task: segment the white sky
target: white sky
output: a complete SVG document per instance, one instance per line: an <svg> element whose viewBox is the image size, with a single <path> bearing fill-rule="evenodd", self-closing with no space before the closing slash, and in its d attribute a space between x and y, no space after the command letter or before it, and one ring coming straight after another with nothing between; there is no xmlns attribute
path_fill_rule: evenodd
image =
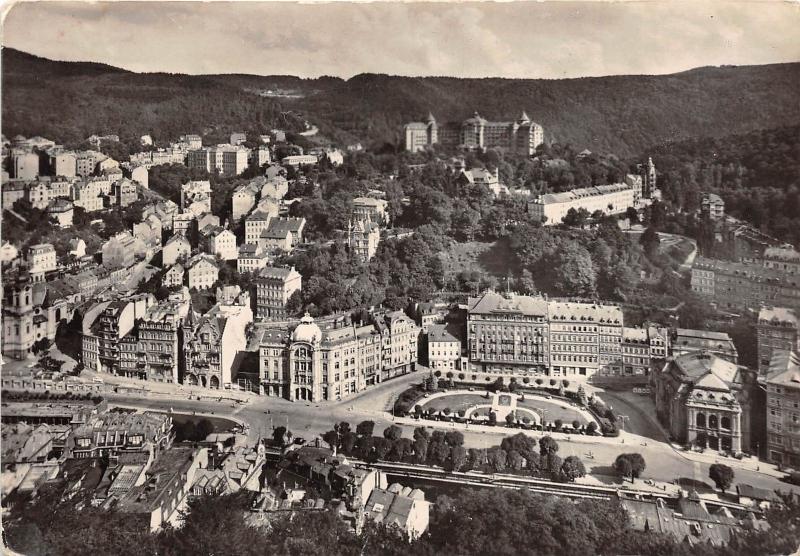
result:
<svg viewBox="0 0 800 556"><path fill-rule="evenodd" d="M638 2L375 3L195 2L24 2L11 6L3 25L3 44L52 59L102 62L136 71L163 71L195 74L212 73L290 74L305 77L328 75L346 77L365 72L407 75L448 75L466 77L558 78L618 74L654 74L671 73L700 66L729 64L740 65L800 61L800 3L769 1L700 1Z"/></svg>

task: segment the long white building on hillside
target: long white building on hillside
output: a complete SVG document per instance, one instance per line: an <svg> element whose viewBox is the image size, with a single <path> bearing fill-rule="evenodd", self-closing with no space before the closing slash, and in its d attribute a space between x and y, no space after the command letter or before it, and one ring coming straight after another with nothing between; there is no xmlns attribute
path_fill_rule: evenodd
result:
<svg viewBox="0 0 800 556"><path fill-rule="evenodd" d="M541 222L545 225L559 225L570 209L580 210L585 209L590 215L599 210L605 214L623 214L630 207L637 208L642 197L642 185L641 180L632 179L629 183L621 183L574 189L566 192L542 194L528 203L528 210L534 220Z"/></svg>

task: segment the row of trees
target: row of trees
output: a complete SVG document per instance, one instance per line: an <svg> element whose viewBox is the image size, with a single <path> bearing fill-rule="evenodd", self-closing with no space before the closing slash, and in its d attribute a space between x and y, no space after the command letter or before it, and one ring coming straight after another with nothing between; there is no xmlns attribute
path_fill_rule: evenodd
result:
<svg viewBox="0 0 800 556"><path fill-rule="evenodd" d="M353 430L348 422L339 423L322 435L322 439L334 450L370 462L385 460L440 466L449 471L521 472L531 476L542 477L560 481L572 481L587 474L581 459L572 455L562 460L557 454L559 447L557 442L549 436L536 440L522 433L505 438L500 445L485 449L465 448L463 434L455 430L446 432L438 430L430 431L424 427L414 429L413 438L403 438L401 427L392 424L379 435L374 435L374 421L363 421Z"/></svg>

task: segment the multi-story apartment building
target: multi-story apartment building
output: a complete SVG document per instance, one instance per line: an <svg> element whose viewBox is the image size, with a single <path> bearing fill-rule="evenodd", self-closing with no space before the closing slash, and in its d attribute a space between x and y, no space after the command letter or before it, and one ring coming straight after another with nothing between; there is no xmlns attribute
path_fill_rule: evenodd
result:
<svg viewBox="0 0 800 556"><path fill-rule="evenodd" d="M265 145L261 145L251 151L251 162L260 168L267 164L271 163L271 153L269 147Z"/></svg>
<svg viewBox="0 0 800 556"><path fill-rule="evenodd" d="M133 331L137 319L142 318L146 312L156 301L152 294L131 299L117 300L110 303L105 308L97 317L92 325L91 334L97 338L98 371L111 374L126 376L135 376L137 346L135 336L129 337L126 343L122 341Z"/></svg>
<svg viewBox="0 0 800 556"><path fill-rule="evenodd" d="M543 299L525 296L505 296L489 292L476 299L470 298L467 325L469 358L471 369L491 373L529 374L546 373L550 366L550 345L547 302Z"/></svg>
<svg viewBox="0 0 800 556"><path fill-rule="evenodd" d="M236 244L236 236L232 231L218 226L208 226L200 231L206 240L206 248L209 253L216 256L225 261L232 260L236 260L238 256L238 252Z"/></svg>
<svg viewBox="0 0 800 556"><path fill-rule="evenodd" d="M147 166L133 166L130 171L130 179L138 183L146 189L150 188L149 187L149 172Z"/></svg>
<svg viewBox="0 0 800 556"><path fill-rule="evenodd" d="M348 246L356 258L363 262L368 262L376 253L380 239L380 229L377 223L368 220L357 220L354 225L351 221L348 231Z"/></svg>
<svg viewBox="0 0 800 556"><path fill-rule="evenodd" d="M637 196L640 192L637 187L624 183L619 183L576 189L559 193L548 193L540 195L528 203L528 211L533 219L546 225L559 225L571 209L577 210L584 209L591 215L597 211L612 215L625 213L629 207L638 208Z"/></svg>
<svg viewBox="0 0 800 556"><path fill-rule="evenodd" d="M185 271L183 265L179 263L175 263L165 271L162 281L162 286L169 288L178 287L182 285L184 281Z"/></svg>
<svg viewBox="0 0 800 556"><path fill-rule="evenodd" d="M702 199L700 211L702 216L714 220L721 220L725 214L725 204L723 200L720 196L713 193L705 193Z"/></svg>
<svg viewBox="0 0 800 556"><path fill-rule="evenodd" d="M56 252L53 245L48 243L34 245L29 247L27 260L31 273L38 273L49 272L57 269L57 261Z"/></svg>
<svg viewBox="0 0 800 556"><path fill-rule="evenodd" d="M738 352L732 339L727 333L713 331L676 328L671 340L672 352L674 356L679 356L684 354L704 351L711 353L734 364L738 363Z"/></svg>
<svg viewBox="0 0 800 556"><path fill-rule="evenodd" d="M257 210L245 218L245 243L250 244L257 244L261 236L262 232L268 228L270 221L273 217L277 217L277 214L273 216L265 212Z"/></svg>
<svg viewBox="0 0 800 556"><path fill-rule="evenodd" d="M433 115L429 113L426 122L411 122L404 125L405 147L406 150L413 153L423 151L438 142L438 127L435 119Z"/></svg>
<svg viewBox="0 0 800 556"><path fill-rule="evenodd" d="M239 247L237 262L237 270L240 274L247 272L256 272L266 267L269 262L269 257L264 251L259 248L258 244L249 244L245 243Z"/></svg>
<svg viewBox="0 0 800 556"><path fill-rule="evenodd" d="M389 215L387 211L388 203L386 200L369 197L357 197L352 200L353 206L353 218L356 220L370 220L377 223L387 223Z"/></svg>
<svg viewBox="0 0 800 556"><path fill-rule="evenodd" d="M256 315L258 319L283 319L287 317L286 304L293 293L302 289L302 276L293 268L284 268L266 267L260 270L256 283Z"/></svg>
<svg viewBox="0 0 800 556"><path fill-rule="evenodd" d="M786 351L800 353L800 336L798 332L799 324L797 313L793 310L781 307L762 307L759 313L757 327L758 368L760 376L766 376L772 359L777 352Z"/></svg>
<svg viewBox="0 0 800 556"><path fill-rule="evenodd" d="M77 427L69 434L63 454L69 459L98 458L104 455L118 455L123 453L140 452L150 453L153 458L171 446L174 436L172 429L172 419L168 414L147 413L109 413L93 416L88 422Z"/></svg>
<svg viewBox="0 0 800 556"><path fill-rule="evenodd" d="M103 245L101 249L103 266L109 269L129 268L134 263L138 248L136 239L129 232L122 232L108 239Z"/></svg>
<svg viewBox="0 0 800 556"><path fill-rule="evenodd" d="M260 189L261 201L268 197L277 201L283 199L288 192L288 181L286 177L286 170L281 166L275 166L267 167L264 175L252 179L247 185Z"/></svg>
<svg viewBox="0 0 800 556"><path fill-rule="evenodd" d="M39 180L30 184L27 189L26 198L33 208L36 208L42 210L46 208L50 200L50 191L46 180Z"/></svg>
<svg viewBox="0 0 800 556"><path fill-rule="evenodd" d="M468 356L471 370L475 372L500 374L513 377L537 376L574 377L582 381L598 373L610 376L648 375L653 359L665 359L669 355L670 339L667 328L650 325L640 328L624 328L622 310L617 306L589 303L550 301L537 297L487 292L477 298L470 298L467 319Z"/></svg>
<svg viewBox="0 0 800 556"><path fill-rule="evenodd" d="M411 372L415 370L418 357L418 340L420 329L413 320L401 311L394 311L374 316L374 325L383 338L381 367L379 381L385 380Z"/></svg>
<svg viewBox="0 0 800 556"><path fill-rule="evenodd" d="M52 151L49 156L50 171L55 176L62 176L68 178L72 178L76 176L76 155L72 152L59 150L57 151Z"/></svg>
<svg viewBox="0 0 800 556"><path fill-rule="evenodd" d="M215 258L206 254L198 254L191 258L186 264L187 284L190 289L202 290L211 288L218 279L219 273L219 268Z"/></svg>
<svg viewBox="0 0 800 556"><path fill-rule="evenodd" d="M761 264L766 268L777 270L791 274L800 274L800 252L790 247L769 247L764 250L761 260Z"/></svg>
<svg viewBox="0 0 800 556"><path fill-rule="evenodd" d="M531 156L544 139L542 126L531 121L524 111L516 121L491 122L481 117L476 111L472 118L459 122L451 122L439 126L431 113L425 122L414 122L404 125L406 151L417 152L437 144L445 146L484 150L491 148L503 149Z"/></svg>
<svg viewBox="0 0 800 556"><path fill-rule="evenodd" d="M306 222L305 218L283 217L270 219L267 228L261 232L258 242L261 247L267 249L277 249L288 252L303 242L303 232Z"/></svg>
<svg viewBox="0 0 800 556"><path fill-rule="evenodd" d="M219 173L221 176L228 177L240 175L247 168L249 155L249 150L241 146L228 145L221 144L213 147L208 147L188 151L187 164L190 169L199 169L211 173Z"/></svg>
<svg viewBox="0 0 800 556"><path fill-rule="evenodd" d="M242 218L249 214L255 205L259 192L258 188L249 184L244 184L237 187L234 191L232 197L232 217L234 221L238 221Z"/></svg>
<svg viewBox="0 0 800 556"><path fill-rule="evenodd" d="M179 383L179 372L181 329L183 321L187 316L190 309L190 302L186 300L163 301L149 309L138 323L138 340L137 344L139 377L149 381Z"/></svg>
<svg viewBox="0 0 800 556"><path fill-rule="evenodd" d="M691 286L693 291L717 305L718 309L738 311L754 310L764 306L779 306L800 310L800 276L781 270L750 264L697 257L692 268Z"/></svg>
<svg viewBox="0 0 800 556"><path fill-rule="evenodd" d="M781 351L774 355L770 365L766 382L767 392L767 458L772 462L796 469L800 468L800 358L796 352Z"/></svg>
<svg viewBox="0 0 800 556"><path fill-rule="evenodd" d="M39 175L40 165L40 159L38 154L31 152L18 152L11 155L11 159L13 175L14 179L33 180Z"/></svg>
<svg viewBox="0 0 800 556"><path fill-rule="evenodd" d="M588 377L601 369L618 364L622 357L623 317L622 310L616 306L584 303L548 302L548 317L550 333L550 375L555 376L573 376Z"/></svg>
<svg viewBox="0 0 800 556"><path fill-rule="evenodd" d="M448 331L446 326L441 324L434 324L429 326L429 330L427 335L428 345L428 366L435 371L439 371L443 374L460 369L461 353L461 341L455 336Z"/></svg>
<svg viewBox="0 0 800 556"><path fill-rule="evenodd" d="M260 364L258 380L261 393L296 400L320 401L345 398L383 380L414 370L418 330L411 320L411 328L403 316L390 314L376 317L375 324L359 325L340 319L323 324L323 329L308 314L295 326L266 329L262 332L259 354Z"/></svg>
<svg viewBox="0 0 800 556"><path fill-rule="evenodd" d="M253 321L249 295L245 292L229 303L219 303L201 317L192 311L184 321L183 332L183 348L185 365L183 383L218 389L230 384L235 380L237 371L237 353L247 349L247 329Z"/></svg>
<svg viewBox="0 0 800 556"><path fill-rule="evenodd" d="M191 253L191 245L187 238L182 233L176 233L166 242L162 250L162 263L164 267L170 266L181 260L187 259Z"/></svg>
<svg viewBox="0 0 800 556"><path fill-rule="evenodd" d="M651 348L648 336L648 329L644 328L636 328L624 327L622 337L622 367L624 376L637 375L645 375L649 374L650 370L651 357L650 352Z"/></svg>
<svg viewBox="0 0 800 556"><path fill-rule="evenodd" d="M126 207L138 200L138 189L136 184L127 178L124 178L113 183L113 196L117 204L121 207Z"/></svg>
<svg viewBox="0 0 800 556"><path fill-rule="evenodd" d="M73 203L65 199L56 199L51 201L47 208L47 212L48 216L55 220L58 224L60 228L66 228L71 227L73 223L74 211Z"/></svg>

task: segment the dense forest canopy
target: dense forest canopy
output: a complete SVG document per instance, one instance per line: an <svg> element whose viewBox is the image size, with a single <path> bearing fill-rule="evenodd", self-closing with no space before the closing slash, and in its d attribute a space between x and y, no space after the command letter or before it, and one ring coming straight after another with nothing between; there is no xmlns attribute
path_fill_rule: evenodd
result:
<svg viewBox="0 0 800 556"><path fill-rule="evenodd" d="M666 199L679 209L690 212L697 210L704 191L718 193L725 200L726 212L751 223L765 232L796 245L800 245L800 134L800 126L788 126L719 138L707 137L665 144L652 148L647 152L653 159L660 173L660 186Z"/></svg>
<svg viewBox="0 0 800 556"><path fill-rule="evenodd" d="M556 80L534 79L464 79L440 77L417 78L364 74L345 80L335 78L301 79L288 76L197 76L131 73L98 64L57 63L7 48L3 50L3 115L5 134L40 134L64 142L103 132L141 134L148 133L161 140L189 132L225 129L261 130L274 126L297 127L303 117L320 127L323 134L343 142L362 141L368 148L383 145L401 146L402 125L432 112L440 121L465 119L477 109L486 119L512 120L524 110L545 127L546 139L624 156L636 155L652 145L703 135L721 136L800 122L800 107L795 92L800 89L800 63L737 67L707 67L672 75L656 76L622 76ZM267 92L274 89L291 90L292 96L269 96Z"/></svg>

